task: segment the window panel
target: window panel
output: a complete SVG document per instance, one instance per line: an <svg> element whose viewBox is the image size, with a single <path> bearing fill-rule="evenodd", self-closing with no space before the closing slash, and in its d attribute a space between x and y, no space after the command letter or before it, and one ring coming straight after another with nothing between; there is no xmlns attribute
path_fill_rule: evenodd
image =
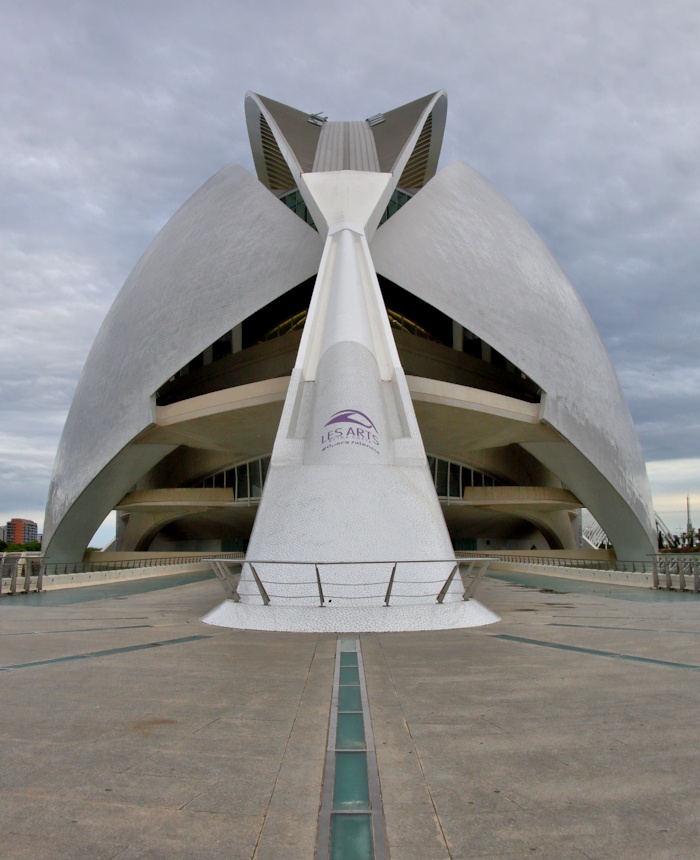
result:
<svg viewBox="0 0 700 860"><path fill-rule="evenodd" d="M262 490L262 480L259 460L249 462L250 490L250 498L260 498Z"/></svg>
<svg viewBox="0 0 700 860"><path fill-rule="evenodd" d="M460 468L459 464L449 463L449 497L454 498L460 498Z"/></svg>
<svg viewBox="0 0 700 860"><path fill-rule="evenodd" d="M438 459L437 464L437 473L436 486L438 497L447 497L448 471L448 462Z"/></svg>
<svg viewBox="0 0 700 860"><path fill-rule="evenodd" d="M242 464L236 468L237 484L237 498L244 499L249 497L248 472L247 464Z"/></svg>
<svg viewBox="0 0 700 860"><path fill-rule="evenodd" d="M464 494L464 489L472 486L472 470L466 467L462 467L461 482L462 498Z"/></svg>

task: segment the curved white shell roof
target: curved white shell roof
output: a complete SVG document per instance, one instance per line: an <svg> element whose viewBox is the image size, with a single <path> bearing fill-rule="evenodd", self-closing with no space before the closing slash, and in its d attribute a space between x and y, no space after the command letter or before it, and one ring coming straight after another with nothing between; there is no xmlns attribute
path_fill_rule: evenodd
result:
<svg viewBox="0 0 700 860"><path fill-rule="evenodd" d="M619 557L638 557L654 549L654 523L650 493L641 449L621 389L600 337L579 296L534 230L486 180L464 164L454 164L433 177L408 203L376 232L370 250L378 272L450 316L508 358L544 390L540 418L558 432L561 441L524 442L523 446L555 473L592 512L613 542ZM175 446L143 443L142 434L154 424L155 392L183 366L228 330L318 271L323 239L244 169L233 164L220 171L194 194L158 235L124 285L99 332L83 371L60 443L50 488L44 532L45 560L76 560L101 521L137 480ZM410 141L416 141L427 110L440 108L435 125L441 138L446 99L441 92L426 102ZM397 163L402 170L411 152L406 147ZM249 97L249 108L262 108Z"/></svg>
<svg viewBox="0 0 700 860"><path fill-rule="evenodd" d="M621 558L653 551L654 520L649 487L643 456L629 410L603 343L581 299L533 228L480 174L461 162L443 169L415 197L379 229L370 248L377 271L452 317L507 357L546 392L541 417L562 435L562 443L535 443L524 446L556 473L604 525Z"/></svg>
<svg viewBox="0 0 700 860"><path fill-rule="evenodd" d="M50 560L72 547L68 557L75 560L104 518L139 476L168 452L161 446L133 446L126 460L113 462L132 440L153 423L154 393L175 373L222 334L317 271L322 249L322 239L242 167L231 164L217 173L190 198L160 232L128 278L103 323L83 369L60 442L49 491L44 536L45 557ZM112 467L73 512L75 519L67 517L81 496L112 462Z"/></svg>

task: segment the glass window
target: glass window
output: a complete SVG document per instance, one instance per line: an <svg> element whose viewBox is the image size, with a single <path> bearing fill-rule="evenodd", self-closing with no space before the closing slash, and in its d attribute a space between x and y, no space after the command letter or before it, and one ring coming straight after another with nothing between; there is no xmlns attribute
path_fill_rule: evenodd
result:
<svg viewBox="0 0 700 860"><path fill-rule="evenodd" d="M249 498L248 475L248 464L242 464L236 468L237 480L237 492L236 497L240 499Z"/></svg>
<svg viewBox="0 0 700 860"><path fill-rule="evenodd" d="M432 479L435 484L435 474L436 458L432 456L428 456L427 460L428 462L428 467L430 471Z"/></svg>
<svg viewBox="0 0 700 860"><path fill-rule="evenodd" d="M447 497L448 471L448 462L438 459L437 464L437 473L436 486L438 497Z"/></svg>
<svg viewBox="0 0 700 860"><path fill-rule="evenodd" d="M460 468L459 464L449 463L449 497L454 498L460 498Z"/></svg>
<svg viewBox="0 0 700 860"><path fill-rule="evenodd" d="M461 482L462 498L464 494L464 489L472 486L472 470L466 467L462 467L461 478Z"/></svg>
<svg viewBox="0 0 700 860"><path fill-rule="evenodd" d="M223 488L225 485L225 472L218 472L214 477L214 488Z"/></svg>
<svg viewBox="0 0 700 860"><path fill-rule="evenodd" d="M478 487L483 486L483 474L474 470L473 475L473 486Z"/></svg>
<svg viewBox="0 0 700 860"><path fill-rule="evenodd" d="M392 195L380 222L381 225L390 217L394 214L407 202L411 199L411 195L397 188Z"/></svg>
<svg viewBox="0 0 700 860"><path fill-rule="evenodd" d="M491 362L494 366L499 368L506 369L506 358L502 354L495 350L496 349L491 348Z"/></svg>
<svg viewBox="0 0 700 860"><path fill-rule="evenodd" d="M250 498L260 498L262 490L262 479L259 459L249 462L250 490Z"/></svg>
<svg viewBox="0 0 700 860"><path fill-rule="evenodd" d="M468 330L464 328L463 333L463 351L464 353L473 357L481 359L482 353L481 340Z"/></svg>
<svg viewBox="0 0 700 860"><path fill-rule="evenodd" d="M212 354L213 361L216 361L230 354L232 350L232 335L230 330L226 334L214 342Z"/></svg>
<svg viewBox="0 0 700 860"><path fill-rule="evenodd" d="M234 498L235 496L235 469L228 469L225 474L225 486L234 489Z"/></svg>
<svg viewBox="0 0 700 860"><path fill-rule="evenodd" d="M270 461L270 457L265 457L260 460L261 466L262 479L263 487L265 482Z"/></svg>

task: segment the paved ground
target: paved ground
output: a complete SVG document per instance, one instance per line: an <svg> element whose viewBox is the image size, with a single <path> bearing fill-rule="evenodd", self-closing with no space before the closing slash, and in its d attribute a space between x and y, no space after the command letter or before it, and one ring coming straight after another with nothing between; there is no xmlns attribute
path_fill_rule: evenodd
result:
<svg viewBox="0 0 700 860"><path fill-rule="evenodd" d="M0 599L0 667L15 667L0 671L0 856L6 860L120 858L307 860L313 858L332 682L335 636L241 632L204 626L198 619L222 598L216 581L190 582L173 578L165 589L140 592L138 586L109 586ZM700 604L694 596L616 592L615 598L594 592L556 594L489 580L480 587L479 598L504 617L502 623L477 630L361 636L368 690L392 860L435 860L479 857L594 860L636 858L695 860L700 854L698 711L700 703Z"/></svg>

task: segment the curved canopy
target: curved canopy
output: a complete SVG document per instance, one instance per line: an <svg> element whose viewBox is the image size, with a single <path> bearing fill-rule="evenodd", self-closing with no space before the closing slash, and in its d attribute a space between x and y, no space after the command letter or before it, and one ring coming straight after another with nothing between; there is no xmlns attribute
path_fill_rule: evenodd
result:
<svg viewBox="0 0 700 860"><path fill-rule="evenodd" d="M540 405L526 404L528 428L511 439L512 426L498 432L544 465L591 511L615 545L618 556L637 557L654 550L654 524L650 492L640 445L620 386L599 335L578 295L532 227L483 177L462 163L436 173L446 116L446 94L441 91L360 122L330 122L250 92L246 98L246 116L259 182L238 165L226 166L193 195L159 233L123 286L102 326L89 355L68 416L54 466L44 528L45 560L76 560L103 519L152 467L187 440L155 431L157 391L218 338L317 274L323 247L321 235L277 198L294 188L296 196L342 172L355 170L363 183L387 182L387 195L398 185L406 190L400 209L376 231L370 247L376 272L459 323L507 359L543 391ZM465 410L454 407L452 416L466 445ZM484 417L472 421L470 433L484 432Z"/></svg>
<svg viewBox="0 0 700 860"><path fill-rule="evenodd" d="M629 410L603 343L581 299L533 228L480 174L461 162L443 169L428 185L377 231L370 250L378 272L447 314L493 347L535 381L544 392L541 419L560 433L561 442L534 442L523 445L574 492L605 528L621 557L633 557L653 551L654 524L650 493L643 456Z"/></svg>
<svg viewBox="0 0 700 860"><path fill-rule="evenodd" d="M191 197L158 234L125 283L101 327L83 370L60 441L49 491L44 536L45 559L78 557L105 517L140 476L173 448L160 445L128 445L153 424L155 392L187 363L224 332L317 272L322 246L320 237L240 166L231 165L218 172Z"/></svg>

